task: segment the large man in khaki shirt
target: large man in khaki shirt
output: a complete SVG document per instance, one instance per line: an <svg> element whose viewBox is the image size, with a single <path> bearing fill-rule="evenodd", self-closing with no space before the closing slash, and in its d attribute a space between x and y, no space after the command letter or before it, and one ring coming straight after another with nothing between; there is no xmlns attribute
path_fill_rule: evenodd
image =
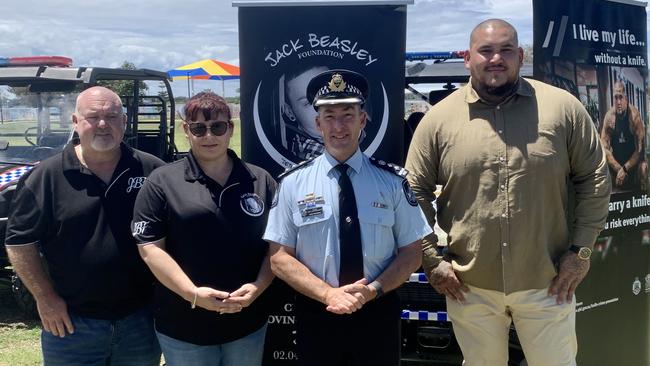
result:
<svg viewBox="0 0 650 366"><path fill-rule="evenodd" d="M424 269L433 287L447 297L448 313L467 365L506 365L508 354L508 332L510 324L514 322L529 365L575 365L576 350L574 290L588 272L590 251L607 217L610 185L604 152L590 117L578 100L565 91L537 81L520 78L519 72L523 59L523 51L518 45L516 30L504 20L490 19L479 24L472 32L465 63L471 74L470 83L434 106L426 115L416 131L409 150L407 165L411 185L431 226L436 222L436 212L432 204L437 184L443 187L436 201L438 224L448 235L448 246L438 255L436 237L431 235L424 243ZM569 200L569 190L575 191L575 203Z"/></svg>

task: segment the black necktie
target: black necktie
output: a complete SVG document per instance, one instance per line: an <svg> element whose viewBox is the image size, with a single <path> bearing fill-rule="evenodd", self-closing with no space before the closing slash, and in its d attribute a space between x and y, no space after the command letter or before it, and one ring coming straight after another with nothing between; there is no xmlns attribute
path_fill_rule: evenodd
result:
<svg viewBox="0 0 650 366"><path fill-rule="evenodd" d="M353 283L364 277L362 248L360 227L354 191L353 187L347 172L349 166L346 164L339 164L334 168L341 174L338 180L339 188L339 233L340 257L339 280L339 286Z"/></svg>

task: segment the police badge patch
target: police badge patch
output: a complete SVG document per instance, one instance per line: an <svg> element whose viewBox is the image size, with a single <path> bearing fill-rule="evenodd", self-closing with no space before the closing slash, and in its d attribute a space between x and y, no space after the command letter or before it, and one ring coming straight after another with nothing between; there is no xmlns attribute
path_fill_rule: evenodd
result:
<svg viewBox="0 0 650 366"><path fill-rule="evenodd" d="M407 180L405 178L402 182L402 185L405 196L407 200L410 205L415 207L418 205L416 197L409 184Z"/></svg>
<svg viewBox="0 0 650 366"><path fill-rule="evenodd" d="M240 197L240 206L243 211L250 216L257 217L261 216L264 211L264 203L261 198L257 195L253 193L246 193Z"/></svg>

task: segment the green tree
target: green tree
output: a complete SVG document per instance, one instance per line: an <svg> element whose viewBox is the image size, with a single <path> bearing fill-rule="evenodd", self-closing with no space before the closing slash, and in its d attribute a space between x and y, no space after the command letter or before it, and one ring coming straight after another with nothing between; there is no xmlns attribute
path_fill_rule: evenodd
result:
<svg viewBox="0 0 650 366"><path fill-rule="evenodd" d="M141 96L146 95L149 88L147 84L143 82L139 81L127 80L104 80L98 82L98 86L99 85L106 87L112 90L121 96L133 96L133 91L134 83L137 82L138 84L139 95ZM135 64L125 60L119 68L126 70L135 70L136 68Z"/></svg>
<svg viewBox="0 0 650 366"><path fill-rule="evenodd" d="M167 90L166 86L164 82L159 82L158 86L159 90L157 94L166 104L169 100L169 94L167 91ZM157 106L157 109L160 113L161 108Z"/></svg>

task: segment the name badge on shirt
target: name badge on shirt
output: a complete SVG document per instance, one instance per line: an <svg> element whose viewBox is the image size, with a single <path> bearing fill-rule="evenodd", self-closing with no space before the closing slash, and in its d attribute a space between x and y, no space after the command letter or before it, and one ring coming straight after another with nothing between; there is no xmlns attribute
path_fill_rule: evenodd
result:
<svg viewBox="0 0 650 366"><path fill-rule="evenodd" d="M387 209L388 206L386 204L379 202L372 202L372 207L375 208Z"/></svg>
<svg viewBox="0 0 650 366"><path fill-rule="evenodd" d="M301 215L303 218L315 216L323 214L323 208L322 206L325 202L322 196L317 196L311 192L310 194L306 195L304 199L298 201L298 205L300 210Z"/></svg>

